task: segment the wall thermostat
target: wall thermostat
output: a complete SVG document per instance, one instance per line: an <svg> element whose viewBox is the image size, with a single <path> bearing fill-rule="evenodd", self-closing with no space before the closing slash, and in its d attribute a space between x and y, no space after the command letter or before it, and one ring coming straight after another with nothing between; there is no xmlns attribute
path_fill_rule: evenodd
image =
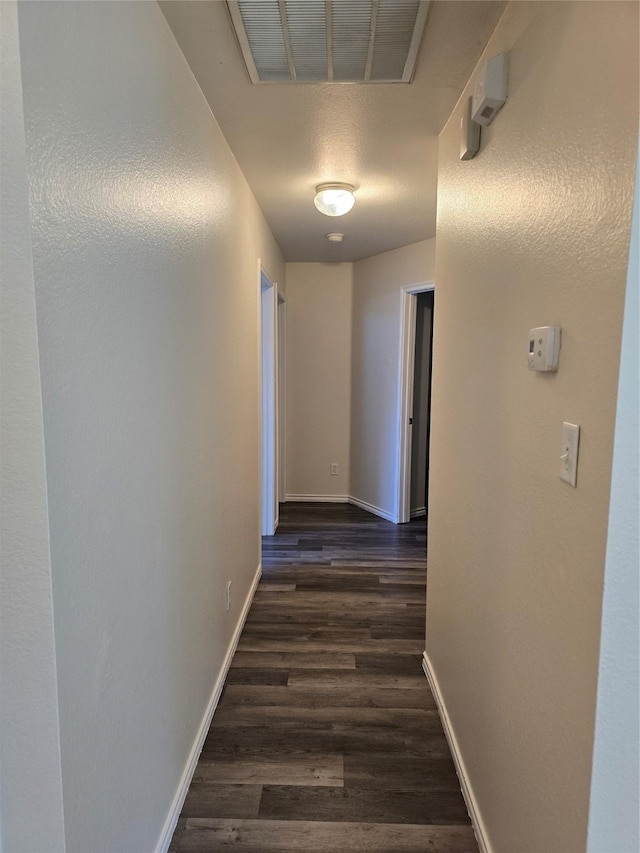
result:
<svg viewBox="0 0 640 853"><path fill-rule="evenodd" d="M507 100L507 53L502 53L493 57L486 62L478 77L472 101L471 118L480 125L487 126L492 122L498 112Z"/></svg>
<svg viewBox="0 0 640 853"><path fill-rule="evenodd" d="M558 367L561 333L561 328L553 325L531 329L529 333L528 362L528 370L545 372L556 371Z"/></svg>

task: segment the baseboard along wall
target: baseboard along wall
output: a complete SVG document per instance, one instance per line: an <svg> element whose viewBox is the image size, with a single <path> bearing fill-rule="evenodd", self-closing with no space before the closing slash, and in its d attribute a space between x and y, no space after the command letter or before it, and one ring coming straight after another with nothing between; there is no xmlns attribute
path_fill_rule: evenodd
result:
<svg viewBox="0 0 640 853"><path fill-rule="evenodd" d="M313 495L309 494L301 495L286 494L286 501L289 502L348 503L357 506L390 522L397 523L397 519L394 515L379 507L349 495Z"/></svg>
<svg viewBox="0 0 640 853"><path fill-rule="evenodd" d="M286 502L308 502L331 503L346 503L350 502L350 497L346 495L296 494L287 494L285 498Z"/></svg>
<svg viewBox="0 0 640 853"><path fill-rule="evenodd" d="M167 853L178 820L202 750L213 716L218 704L231 663L234 655L256 590L262 573L262 566L259 565L247 595L236 627L227 650L220 672L215 682L212 693L196 736L156 848L156 853Z"/></svg>
<svg viewBox="0 0 640 853"><path fill-rule="evenodd" d="M348 500L352 504L361 508L375 515L393 523L397 523L397 519L395 515L381 508L360 499L350 496Z"/></svg>
<svg viewBox="0 0 640 853"><path fill-rule="evenodd" d="M485 826L472 788L469 781L465 765L440 687L427 652L424 650L422 665L437 705L439 715L451 751L460 785L478 844L480 853L493 853Z"/></svg>

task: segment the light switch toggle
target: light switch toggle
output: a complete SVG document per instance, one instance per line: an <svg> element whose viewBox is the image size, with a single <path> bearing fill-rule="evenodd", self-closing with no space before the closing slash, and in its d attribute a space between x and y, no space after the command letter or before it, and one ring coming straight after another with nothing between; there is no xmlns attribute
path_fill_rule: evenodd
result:
<svg viewBox="0 0 640 853"><path fill-rule="evenodd" d="M580 426L573 424L564 422L562 428L562 438L559 471L560 479L575 488L577 480L577 467Z"/></svg>

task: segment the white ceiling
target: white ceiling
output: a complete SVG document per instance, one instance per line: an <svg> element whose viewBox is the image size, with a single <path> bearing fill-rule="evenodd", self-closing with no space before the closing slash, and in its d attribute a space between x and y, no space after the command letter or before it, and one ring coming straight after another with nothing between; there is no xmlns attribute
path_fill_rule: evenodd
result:
<svg viewBox="0 0 640 853"><path fill-rule="evenodd" d="M481 0L435 0L431 4L414 80L412 84L251 84L224 2L220 0L163 0L159 4L285 256L287 261L352 261L435 236L438 135L451 112L506 4ZM347 182L356 186L356 207L343 217L325 217L312 205L315 185L331 181ZM330 244L324 235L336 231L345 233L343 244Z"/></svg>

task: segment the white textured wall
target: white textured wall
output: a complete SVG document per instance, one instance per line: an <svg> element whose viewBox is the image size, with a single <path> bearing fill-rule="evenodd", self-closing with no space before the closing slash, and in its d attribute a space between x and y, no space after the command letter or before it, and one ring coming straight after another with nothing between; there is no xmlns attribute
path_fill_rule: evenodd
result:
<svg viewBox="0 0 640 853"><path fill-rule="evenodd" d="M350 451L351 341L352 264L290 263L286 265L287 288L286 302L286 492L291 500L296 496L347 496L349 492ZM330 475L331 462L338 462L339 476Z"/></svg>
<svg viewBox="0 0 640 853"><path fill-rule="evenodd" d="M588 853L624 853L640 849L639 722L640 718L639 625L640 488L639 433L638 417L640 409L638 374L639 363L640 265L640 151L637 163L632 234L625 305L615 436L604 591L594 755L589 822Z"/></svg>
<svg viewBox="0 0 640 853"><path fill-rule="evenodd" d="M435 240L426 240L354 263L354 280L352 342L351 461L351 495L391 516L396 513L397 477L397 439L401 286L434 280Z"/></svg>
<svg viewBox="0 0 640 853"><path fill-rule="evenodd" d="M0 4L1 43L0 114L2 137L0 164L0 261L1 265L0 370L1 415L0 420L0 526L1 548L0 595L0 849L9 853L64 850L64 835L57 691L42 412L29 215L16 3L4 2Z"/></svg>
<svg viewBox="0 0 640 853"><path fill-rule="evenodd" d="M602 2L513 3L508 7L485 53L510 50L509 101L483 136L482 151L470 162L459 161L460 104L441 135L440 148L430 494L427 651L439 682L491 845L496 853L576 853L585 849L592 756L602 594L616 394L638 120L638 5ZM546 323L564 327L559 373L536 376L525 369L528 328ZM560 481L557 473L562 421L582 425L577 490Z"/></svg>
<svg viewBox="0 0 640 853"><path fill-rule="evenodd" d="M241 173L156 3L28 3L19 12L37 314L43 396L67 849L71 851L144 851L155 847L260 558L259 549L260 414L259 410L257 257L280 280L284 272L281 257ZM224 615L224 585L233 581L232 610Z"/></svg>

